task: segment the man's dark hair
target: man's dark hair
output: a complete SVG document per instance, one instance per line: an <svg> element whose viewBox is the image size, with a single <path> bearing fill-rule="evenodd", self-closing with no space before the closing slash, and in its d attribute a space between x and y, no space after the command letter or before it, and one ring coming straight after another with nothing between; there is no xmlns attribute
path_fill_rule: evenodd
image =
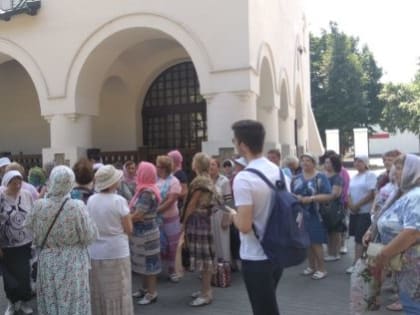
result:
<svg viewBox="0 0 420 315"><path fill-rule="evenodd" d="M281 153L279 149L271 149L266 153L269 154L275 154L280 160L281 156Z"/></svg>
<svg viewBox="0 0 420 315"><path fill-rule="evenodd" d="M88 159L83 158L79 160L78 160L74 166L73 165L73 169L75 176L76 183L80 185L86 185L92 182L94 177L94 174L92 164Z"/></svg>
<svg viewBox="0 0 420 315"><path fill-rule="evenodd" d="M234 123L232 126L235 138L238 144L243 143L246 145L253 154L258 154L262 152L263 148L265 135L265 131L264 127L260 122L253 120L242 120Z"/></svg>

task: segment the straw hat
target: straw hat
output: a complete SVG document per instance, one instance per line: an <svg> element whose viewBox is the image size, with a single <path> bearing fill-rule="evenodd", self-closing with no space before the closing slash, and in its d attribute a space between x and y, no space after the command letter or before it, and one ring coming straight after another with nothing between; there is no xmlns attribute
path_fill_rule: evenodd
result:
<svg viewBox="0 0 420 315"><path fill-rule="evenodd" d="M237 158L233 161L236 163L244 167L246 167L248 164L247 160L243 157L238 157L240 158Z"/></svg>
<svg viewBox="0 0 420 315"><path fill-rule="evenodd" d="M123 173L121 170L117 170L114 166L110 165L107 165L100 167L96 173L95 174L95 186L97 191L102 191L110 187L121 180Z"/></svg>

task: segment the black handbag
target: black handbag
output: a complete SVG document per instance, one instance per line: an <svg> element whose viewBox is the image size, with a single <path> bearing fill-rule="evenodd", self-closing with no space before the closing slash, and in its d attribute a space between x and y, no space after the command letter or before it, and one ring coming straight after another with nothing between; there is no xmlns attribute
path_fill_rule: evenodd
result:
<svg viewBox="0 0 420 315"><path fill-rule="evenodd" d="M327 229L331 229L335 228L341 223L342 223L345 217L344 208L340 202L327 202L329 203L324 203L320 204L319 211L320 214L324 224Z"/></svg>

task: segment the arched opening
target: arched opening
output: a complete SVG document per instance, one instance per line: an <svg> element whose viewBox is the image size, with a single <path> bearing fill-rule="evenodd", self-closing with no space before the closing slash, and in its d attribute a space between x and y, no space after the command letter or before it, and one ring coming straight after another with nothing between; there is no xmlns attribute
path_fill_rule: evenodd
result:
<svg viewBox="0 0 420 315"><path fill-rule="evenodd" d="M38 94L33 81L25 68L16 60L11 56L0 53L0 104L1 108L0 123L0 135L1 151L12 154L14 159L19 161L27 167L37 164L41 165L41 156L42 148L49 146L50 140L50 132L48 122L41 115L41 109Z"/></svg>
<svg viewBox="0 0 420 315"><path fill-rule="evenodd" d="M207 140L206 109L206 103L199 92L199 82L192 62L184 62L173 66L166 70L155 79L148 91L145 98L142 112L143 130L143 142L145 146L149 147L165 149L191 149L195 151L201 151L201 143Z"/></svg>
<svg viewBox="0 0 420 315"><path fill-rule="evenodd" d="M180 43L168 34L156 29L144 27L134 27L115 32L97 45L87 57L79 75L75 91L76 110L84 114L93 116L92 129L92 146L101 150L106 162L123 161L128 154L138 160L154 160L155 156L174 148L180 149L188 157L201 150L201 142L207 138L206 103L200 94L200 82L192 57Z"/></svg>
<svg viewBox="0 0 420 315"><path fill-rule="evenodd" d="M278 112L279 136L279 141L281 145L281 150L284 157L288 156L292 154L292 150L291 146L294 144L291 138L291 133L292 127L290 123L289 108L290 104L286 80L283 80L281 85L280 92L280 108Z"/></svg>
<svg viewBox="0 0 420 315"><path fill-rule="evenodd" d="M272 73L268 59L264 58L261 65L260 80L260 93L257 100L257 120L261 122L264 126L266 131L265 149L276 148L278 145L278 121L277 108L275 105L274 89Z"/></svg>
<svg viewBox="0 0 420 315"><path fill-rule="evenodd" d="M305 152L307 148L306 147L306 142L305 144L306 139L304 133L304 122L305 116L304 118L305 113L304 112L301 93L300 88L296 88L295 102L296 110L295 121L295 125L294 129L295 133L295 143L298 156L299 156Z"/></svg>

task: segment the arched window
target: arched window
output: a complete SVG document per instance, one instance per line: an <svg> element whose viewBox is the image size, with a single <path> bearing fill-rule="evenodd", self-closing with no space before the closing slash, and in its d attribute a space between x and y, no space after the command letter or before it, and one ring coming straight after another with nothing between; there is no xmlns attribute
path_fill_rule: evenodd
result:
<svg viewBox="0 0 420 315"><path fill-rule="evenodd" d="M144 145L150 147L171 149L176 148L189 148L201 150L201 142L207 140L206 109L206 102L199 93L199 82L192 62L183 62L167 69L153 82L147 93L143 106L142 112Z"/></svg>

